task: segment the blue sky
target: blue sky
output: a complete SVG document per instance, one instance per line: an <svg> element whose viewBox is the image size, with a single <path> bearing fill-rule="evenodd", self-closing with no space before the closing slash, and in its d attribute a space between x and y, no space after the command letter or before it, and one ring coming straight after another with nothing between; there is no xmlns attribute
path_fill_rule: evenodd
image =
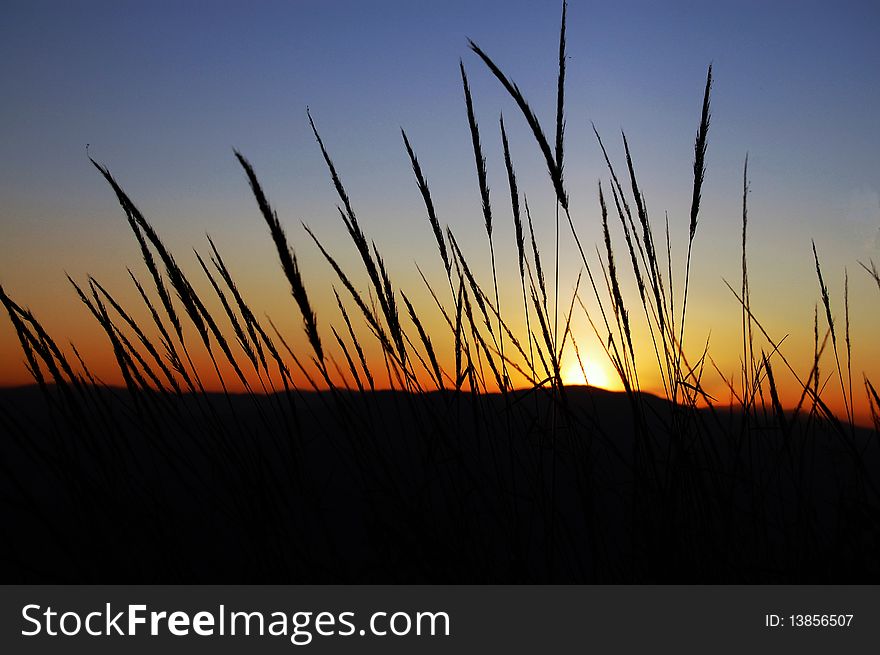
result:
<svg viewBox="0 0 880 655"><path fill-rule="evenodd" d="M406 126L438 185L456 168L468 179L466 130L456 63L463 56L472 74L479 117L494 138L497 112L514 109L467 51L465 37L476 39L526 91L545 120L552 119L555 45L559 8L557 2L287 2L281 3L161 2L6 3L0 46L0 74L7 90L0 112L2 142L8 155L0 165L0 188L7 208L32 209L38 197L48 212L81 203L83 211L101 211L101 183L85 163L84 146L148 197L204 203L206 213L241 195L231 184L237 174L229 149L240 147L262 170L310 190L324 175L303 115L309 104L349 182L382 199L407 166L396 130ZM645 184L656 182L658 203L666 209L689 181L677 175L687 167L704 70L713 61L717 78L709 181L734 178L746 149L752 153L755 190L768 178L776 188L774 205L832 209L847 202L847 194L877 192L878 180L876 112L880 91L874 62L880 60L876 37L880 16L877 3L721 3L574 3L570 6L568 125L572 167L581 163L586 183L601 175L588 123L593 120L613 146L617 129L625 128L640 159ZM819 215L799 218L811 230L824 230ZM302 210L321 208L320 198L309 199Z"/></svg>

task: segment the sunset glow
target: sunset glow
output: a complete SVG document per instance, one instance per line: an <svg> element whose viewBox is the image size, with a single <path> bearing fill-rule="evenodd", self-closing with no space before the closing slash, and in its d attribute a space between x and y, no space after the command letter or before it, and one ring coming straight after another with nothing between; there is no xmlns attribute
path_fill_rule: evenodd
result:
<svg viewBox="0 0 880 655"><path fill-rule="evenodd" d="M210 233L258 318L269 314L295 353L310 363L301 317L246 182L231 153L231 143L252 161L298 259L324 344L353 384L331 329L346 337L333 286L347 305L369 360L383 369L381 348L302 225L307 224L363 294L371 285L336 209L338 199L305 115L308 104L370 244L376 243L397 293L405 293L422 319L447 380L454 375L454 339L418 271L422 271L448 312L453 308L442 263L399 131L405 128L431 189L441 230L451 228L479 283L493 299L496 278L503 314L523 348L528 344L515 237L497 120L503 111L521 196L528 199L551 297L547 311L552 316L558 267L560 318L583 264L564 216L557 217L552 185L529 128L503 90L467 48L466 35L477 39L513 76L551 133L554 62L546 44L555 40L559 17L542 7L520 8L504 31L492 20L502 4L443 3L428 8L390 1L393 11L379 12L355 2L331 10L318 3L267 3L257 15L232 6L202 24L175 6L87 9L60 5L47 16L21 3L0 29L4 79L16 90L0 108L5 144L17 156L0 163L0 283L10 296L30 309L64 347L72 341L95 375L112 386L124 383L106 336L65 278L84 284L92 274L142 324L153 322L126 272L128 267L151 292L150 277L115 197L85 156L106 164L161 236L211 311L224 313L191 250L210 256L204 233ZM748 256L752 309L795 372L773 359L782 404L796 406L812 365L815 308L820 336L828 326L811 247L815 239L834 320L843 326L845 277L848 296L855 417L869 423L870 409L862 379L880 380L880 304L875 283L862 267L880 261L879 137L871 108L880 104L873 67L852 65L880 58L873 32L877 10L850 5L831 15L819 6L790 12L715 2L706 16L678 16L650 3L588 9L577 2L570 6L565 175L574 222L603 298L604 250L596 182L602 179L621 289L631 320L641 389L662 394L664 388L610 189L610 176L590 125L594 123L629 194L619 128L625 129L647 206L676 321L681 321L693 150L705 65L714 61L716 86L699 225L693 242L684 347L696 361L712 335L701 384L714 398L733 399L726 381L742 379L742 307L724 283L741 289L742 161L750 153ZM491 266L458 70L459 57L472 77L475 110L487 158L496 271ZM582 333L586 383L611 390L623 387L577 304L572 326ZM0 386L32 383L13 325L0 320ZM846 362L841 344L837 358L826 348L819 369L838 383L826 385L824 401L837 412L846 411L836 361ZM191 353L210 389L223 387L193 332ZM563 361L565 383L584 384L584 373L570 351ZM604 333L593 292L584 277L578 295ZM244 387L221 358L223 380L233 391ZM636 35L619 14L628 10L642 16ZM757 353L774 348L755 326ZM668 216L672 262L667 275L665 223ZM405 329L418 339L398 296ZM714 26L732 23L739 27L716 35ZM533 307L529 327L540 336ZM49 28L57 38L35 38ZM378 17L396 15L394 27ZM514 387L527 383L512 372Z"/></svg>

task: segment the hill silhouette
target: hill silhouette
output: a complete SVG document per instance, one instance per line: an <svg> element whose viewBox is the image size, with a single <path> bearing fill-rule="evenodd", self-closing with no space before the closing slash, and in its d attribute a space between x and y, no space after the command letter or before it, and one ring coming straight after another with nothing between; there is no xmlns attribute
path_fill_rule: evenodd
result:
<svg viewBox="0 0 880 655"><path fill-rule="evenodd" d="M297 425L283 423L272 404L289 401L280 396L179 395L161 414L147 409L169 400L145 395L135 402L124 390L89 388L95 409L82 404L82 431L59 417L58 389L27 387L1 390L3 512L8 537L3 542L3 578L8 582L168 583L225 582L413 583L664 582L866 582L880 578L877 508L860 503L860 486L877 484L880 470L868 430L855 430L852 437L865 456L856 462L832 427L805 416L791 423L790 432L750 430L748 444L731 440L742 418L737 411L687 410L643 394L639 421L626 394L572 386L560 397L542 390L473 396L462 392L415 394L387 391L301 393L293 401ZM670 428L681 411L706 428L692 440Z"/></svg>

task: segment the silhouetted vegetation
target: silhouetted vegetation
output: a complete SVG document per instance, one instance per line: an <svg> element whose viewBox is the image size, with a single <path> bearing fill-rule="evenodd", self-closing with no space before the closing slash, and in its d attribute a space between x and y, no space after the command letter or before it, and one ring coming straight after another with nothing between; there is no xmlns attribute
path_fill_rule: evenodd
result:
<svg viewBox="0 0 880 655"><path fill-rule="evenodd" d="M235 152L274 244L306 337L289 341L268 318L259 318L211 239L209 256L195 255L208 284L193 281L106 166L91 161L110 185L140 248L147 276L128 271L144 307L125 308L98 279L69 282L107 340L125 387L104 384L73 347L56 342L33 314L0 289L0 296L36 386L0 393L4 512L8 529L2 552L6 581L149 582L868 582L880 578L880 398L871 379L863 378L874 429L855 427L847 283L843 332L835 318L815 243L813 252L824 321L815 307L813 364L804 380L752 310L748 269L748 160L743 168L741 284L728 286L742 309L742 367L737 380L726 378L735 406L722 405L703 390L703 372L714 365L707 348L695 356L684 351L689 284L709 139L712 68L706 77L696 137L684 280L674 280L668 218L659 238L641 192L627 138L621 178L594 128L609 174L596 190L603 231L603 247L589 257L573 221L564 171L565 9L563 4L553 142L520 90L475 42L471 49L511 97L542 155L557 203L553 260L542 260L527 199L521 195L504 120L499 121L508 189L503 211L489 191L484 153L464 61L460 68L492 273L491 283L479 280L451 230L438 217L425 170L407 133L401 132L446 279L422 280L443 321L433 332L413 298L395 285L376 244L367 236L312 115L307 116L339 199L338 213L357 251L369 286L362 289L308 225L306 232L331 268L342 322L333 326L312 304L294 249L249 160ZM572 324L587 320L623 385L621 394L563 384L561 362L568 351L582 362ZM522 306L500 305L493 224L508 213L514 225ZM559 243L571 237L582 266L571 298L560 298ZM802 391L795 409L783 409L778 389L780 373L792 377ZM655 358L638 362L634 322L643 320ZM831 377L845 400L845 416L836 416L822 396ZM639 372L657 366L663 398L642 392ZM213 371L199 371L191 354L206 351ZM215 295L222 313L210 313L202 289ZM626 297L622 276L631 276L639 295ZM206 391L205 375L220 381L222 393ZM440 342L452 345L450 362L438 356ZM611 225L618 222L626 245L614 242ZM819 364L833 359L833 371L823 376ZM861 264L880 287L876 266Z"/></svg>

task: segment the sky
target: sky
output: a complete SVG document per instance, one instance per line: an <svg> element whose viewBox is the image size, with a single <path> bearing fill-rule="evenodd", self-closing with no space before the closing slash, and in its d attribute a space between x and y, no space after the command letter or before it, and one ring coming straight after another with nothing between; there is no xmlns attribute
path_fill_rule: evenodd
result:
<svg viewBox="0 0 880 655"><path fill-rule="evenodd" d="M400 135L405 128L429 181L440 221L454 231L479 278L490 285L491 271L458 66L460 58L468 71L486 155L492 200L502 308L522 303L497 119L503 111L520 184L532 208L538 242L550 258L555 237L555 202L539 153L516 106L467 46L468 37L478 43L522 89L549 134L553 129L560 2L318 2L7 2L0 30L0 147L0 284L18 303L28 306L62 344L72 340L104 380L120 381L104 340L65 279L95 277L128 304L136 301L125 267L145 277L141 256L111 190L87 160L86 150L114 174L195 280L199 273L192 247L205 254L209 232L253 306L269 314L296 347L305 347L300 319L233 149L250 159L291 240L326 334L339 320L332 294L332 273L301 227L306 222L360 284L366 284L335 208L338 202L306 116L308 106L349 192L365 232L379 246L393 279L439 332L443 326L415 266L439 284L443 271ZM651 216L659 231L668 212L676 282L683 281L695 138L707 66L712 63L715 80L702 210L692 258L686 349L698 357L708 337L713 358L727 378L739 375L740 311L724 280L739 288L743 160L749 153L749 260L753 310L804 378L812 363L814 307L821 300L810 243L815 240L835 315L842 322L844 277L848 272L855 386L860 393L863 372L880 382L880 291L858 263L880 262L880 130L877 125L880 6L876 2L573 2L569 2L565 172L576 228L591 254L601 238L596 184L609 178L590 124L600 132L617 167L624 167L620 131L625 129ZM0 385L29 381L13 331L5 318L0 323ZM614 388L613 374L582 313L573 328L597 383ZM568 231L561 231L560 295L569 300L581 264ZM785 402L797 401L794 378L780 382ZM724 383L713 371L704 382L724 400ZM659 380L646 370L642 385L656 391ZM623 280L628 299L637 302L631 279Z"/></svg>

